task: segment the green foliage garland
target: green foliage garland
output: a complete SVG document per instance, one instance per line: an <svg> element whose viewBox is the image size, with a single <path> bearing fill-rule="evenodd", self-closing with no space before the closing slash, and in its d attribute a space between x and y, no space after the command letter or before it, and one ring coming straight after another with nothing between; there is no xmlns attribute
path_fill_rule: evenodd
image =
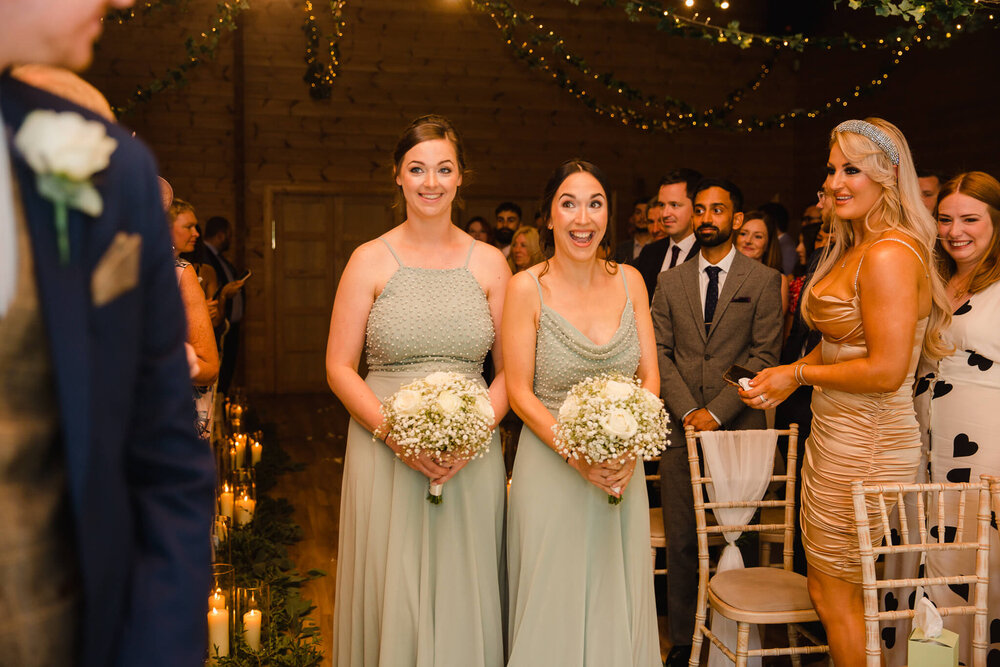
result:
<svg viewBox="0 0 1000 667"><path fill-rule="evenodd" d="M124 105L113 107L115 113L119 118L132 112L138 104L145 102L159 92L184 86L187 82L186 73L203 63L215 59L222 32L231 32L237 28L236 17L249 8L249 0L228 0L217 2L217 14L206 31L201 33L198 39L189 36L185 42L186 59L176 66L169 68L165 74L145 86L139 86ZM165 5L181 5L187 0L160 0L155 3L147 2L145 11L150 12ZM128 19L121 19L119 23L134 18L134 11Z"/></svg>
<svg viewBox="0 0 1000 667"><path fill-rule="evenodd" d="M701 111L676 98L648 95L609 73L596 73L583 59L570 51L564 40L529 13L516 9L509 0L470 0L473 8L489 15L516 57L531 68L542 72L596 113L641 130L669 133L692 127L714 127L746 132L784 126L793 119L821 117L880 87L907 52L920 43L929 44L932 38L925 25L926 20L932 18L939 22L954 15L979 18L977 26L994 24L994 14L985 15L980 3L969 0L926 3L919 18L910 12L905 18L917 24L908 31L872 40L872 50L888 50L885 62L875 77L812 108L798 108L760 118L735 114L737 105L748 93L756 90L771 69L781 50L802 50L808 45L833 48L834 41L790 35L780 36L743 33L734 22L724 28L682 19L673 10L664 10L658 3L635 0L624 3L631 19L637 19L644 11L664 18L656 25L659 30L688 37L701 37L724 43L734 43L745 48L756 42L772 50L772 55L761 67L760 73L754 81L731 92L721 104ZM875 6L877 14L882 5L891 4L898 9L907 2L892 3L887 0L849 0L859 6ZM602 86L622 102L602 102L587 87ZM869 43L846 36L840 45L868 49ZM953 36L950 29L942 27L945 32L945 41ZM618 0L603 0L605 5L615 6ZM955 30L972 28L956 22ZM569 74L570 67L579 74ZM944 10L936 5L949 5ZM568 0L577 5L580 0Z"/></svg>
<svg viewBox="0 0 1000 667"><path fill-rule="evenodd" d="M252 522L245 526L232 528L228 544L219 545L220 552L231 549L237 587L248 587L263 581L270 589L270 605L262 631L260 650L253 652L244 641L238 628L235 633L230 656L217 658L218 667L317 667L322 660L319 629L309 616L316 607L300 596L303 583L326 574L318 569L302 574L298 572L288 554L288 547L301 539L301 528L292 521L293 507L284 499L276 499L267 495L281 474L302 469L301 464L293 464L287 454L272 438L263 451L263 457L256 467L258 501Z"/></svg>
<svg viewBox="0 0 1000 667"><path fill-rule="evenodd" d="M327 99L331 96L334 80L340 71L340 52L339 45L346 23L343 17L343 10L347 0L328 0L331 14L334 20L334 32L327 36L330 59L330 64L319 63L318 54L320 47L319 31L311 0L305 0L304 9L306 16L303 30L306 35L306 43L305 60L307 67L303 80L310 85L309 91L311 98L318 100Z"/></svg>

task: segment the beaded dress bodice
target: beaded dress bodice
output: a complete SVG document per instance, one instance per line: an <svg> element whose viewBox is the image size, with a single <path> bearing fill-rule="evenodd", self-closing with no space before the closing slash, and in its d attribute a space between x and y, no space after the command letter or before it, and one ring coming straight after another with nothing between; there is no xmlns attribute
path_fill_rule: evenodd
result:
<svg viewBox="0 0 1000 667"><path fill-rule="evenodd" d="M536 343L534 393L550 411L558 410L570 389L585 378L607 373L619 373L627 377L633 377L639 365L640 351L633 307L628 295L627 282L622 271L622 278L626 285L626 303L621 316L618 329L608 342L600 345L594 343L556 311L545 304L538 279L529 272L538 287L541 307Z"/></svg>
<svg viewBox="0 0 1000 667"><path fill-rule="evenodd" d="M481 286L467 267L475 241L463 266L452 269L429 269L405 266L388 243L381 239L399 263L399 268L390 278L371 308L366 328L367 360L371 371L401 371L414 372L451 371L477 374L482 372L483 361L494 340L494 330L488 302Z"/></svg>

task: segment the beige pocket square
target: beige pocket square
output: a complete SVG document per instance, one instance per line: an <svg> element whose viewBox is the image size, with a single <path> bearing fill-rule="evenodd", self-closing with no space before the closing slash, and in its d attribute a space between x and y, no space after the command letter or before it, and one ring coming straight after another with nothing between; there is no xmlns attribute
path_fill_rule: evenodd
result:
<svg viewBox="0 0 1000 667"><path fill-rule="evenodd" d="M139 281L142 238L137 234L131 234L119 231L99 261L92 275L91 284L91 295L94 306L99 307L106 305L121 295L137 286Z"/></svg>

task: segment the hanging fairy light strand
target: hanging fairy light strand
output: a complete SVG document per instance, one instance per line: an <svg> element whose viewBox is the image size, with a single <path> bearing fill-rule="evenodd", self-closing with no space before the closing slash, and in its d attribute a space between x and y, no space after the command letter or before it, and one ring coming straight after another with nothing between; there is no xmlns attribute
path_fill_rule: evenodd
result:
<svg viewBox="0 0 1000 667"><path fill-rule="evenodd" d="M751 116L729 119L746 93L741 88L728 95L725 104L699 112L685 102L669 97L656 99L628 86L611 75L594 73L581 58L571 53L563 40L531 14L517 10L506 0L470 0L474 8L488 14L517 58L533 69L540 70L593 111L628 126L648 131L674 132L691 127L717 127L746 132L774 127L785 127L789 121L801 117L814 118L847 106L849 102L881 86L912 45L900 37L890 46L885 39L880 40L886 48L893 47L889 61L880 73L868 83L856 85L849 93L838 96L811 109L795 109L762 118ZM623 100L619 103L600 102L586 87L596 81ZM771 64L765 62L757 79L747 87L755 91L771 68ZM568 64L586 77L583 81L569 76L562 67ZM515 39L516 29L527 30L532 34L526 39ZM663 113L653 113L653 104L667 110ZM542 52L542 45L550 50L549 58ZM772 48L776 50L785 46L773 44ZM635 109L637 101L643 109Z"/></svg>
<svg viewBox="0 0 1000 667"><path fill-rule="evenodd" d="M319 61L320 41L319 29L311 0L305 0L304 7L306 18L303 27L306 38L305 60L307 67L303 80L309 85L310 96L317 100L328 99L331 95L334 82L340 71L340 41L343 37L346 24L342 14L347 0L329 0L329 10L334 22L334 31L327 38L330 62L326 64Z"/></svg>

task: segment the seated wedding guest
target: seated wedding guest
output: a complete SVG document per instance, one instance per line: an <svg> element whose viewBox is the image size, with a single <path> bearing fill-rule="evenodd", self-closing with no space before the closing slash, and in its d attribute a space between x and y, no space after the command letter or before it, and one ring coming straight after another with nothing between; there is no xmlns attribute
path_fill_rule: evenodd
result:
<svg viewBox="0 0 1000 667"><path fill-rule="evenodd" d="M470 236L478 241L489 244L493 244L493 228L482 216L474 216L468 220L464 228Z"/></svg>
<svg viewBox="0 0 1000 667"><path fill-rule="evenodd" d="M648 198L638 198L633 204L632 211L628 219L628 237L617 244L614 255L615 261L620 264L625 263L632 264L640 253L643 247L651 241L649 230L649 222L645 216L649 205Z"/></svg>
<svg viewBox="0 0 1000 667"><path fill-rule="evenodd" d="M479 381L486 352L492 349L498 375L488 390L497 420L508 411L499 326L510 271L502 254L451 224L453 203L467 167L464 146L452 124L442 116L430 115L416 118L399 138L392 159L398 201L405 207L405 221L354 251L340 279L332 312L326 359L328 384L351 414L343 474L335 596L332 660L337 667L370 667L374 665L450 665L466 667L500 667L504 659L502 544L506 485L498 437L495 433L488 454L475 460L438 459L427 453L413 454L385 433L382 406L402 386L434 372L453 372ZM429 482L444 484L442 503L434 506L426 501ZM357 374L362 351L367 350L367 377ZM422 196L426 191L441 193L436 199Z"/></svg>
<svg viewBox="0 0 1000 667"><path fill-rule="evenodd" d="M699 245L692 226L693 208L693 191L701 177L700 173L692 169L680 168L669 172L660 180L657 195L651 203L647 214L654 212L657 217L654 224L650 223L650 232L654 240L643 249L634 264L642 275L650 300L653 296L659 274L695 257L698 253Z"/></svg>
<svg viewBox="0 0 1000 667"><path fill-rule="evenodd" d="M680 667L688 662L694 630L698 585L698 551L693 499L684 428L691 424L697 431L763 429L767 425L764 414L743 406L735 390L722 377L734 363L756 372L777 362L782 330L780 272L738 253L731 238L743 223L743 196L738 186L724 179L705 178L693 187L692 223L699 243L697 258L659 274L652 307L661 384L660 393L670 414L672 429L660 462L661 491L667 546L669 635L673 646L667 660L667 667Z"/></svg>
<svg viewBox="0 0 1000 667"><path fill-rule="evenodd" d="M943 179L937 171L921 169L917 169L917 175L921 198L924 204L933 216L935 207L938 201L938 197Z"/></svg>
<svg viewBox="0 0 1000 667"><path fill-rule="evenodd" d="M946 281L952 320L943 333L945 343L954 350L940 361L935 371L921 379L916 388L917 409L930 435L930 482L977 482L981 474L1000 475L1000 371L1000 195L1000 182L985 172L967 172L944 183L937 200L938 239L937 262ZM954 552L934 552L927 554L927 576L945 576L969 569ZM971 665L972 617L947 616L943 624L960 635L960 661ZM938 605L968 605L968 594L962 595L945 585L931 588L930 597ZM1000 616L1000 581L991 576L988 596L990 620ZM1000 548L996 530L991 530L990 573L1000 573ZM957 526L958 507L954 504L946 508L945 524ZM969 503L964 526L975 526L975 503ZM991 633L991 654L1000 648L1000 637Z"/></svg>
<svg viewBox="0 0 1000 667"><path fill-rule="evenodd" d="M795 250L796 240L789 233L790 216L787 208L778 202L768 202L757 207L773 221L778 230L778 240L782 263L778 271L787 276L793 272L797 258Z"/></svg>
<svg viewBox="0 0 1000 667"><path fill-rule="evenodd" d="M784 269L778 237L778 229L772 216L761 210L755 210L745 214L744 221L735 236L733 242L739 252L749 258L760 262L780 273ZM781 296L782 318L788 312L789 304L789 284L788 277L782 272L781 281Z"/></svg>
<svg viewBox="0 0 1000 667"><path fill-rule="evenodd" d="M892 123L876 118L841 122L831 133L825 188L832 199L834 240L802 296L802 311L807 323L823 333L822 343L797 363L763 369L740 394L746 405L764 410L776 406L803 384L822 388L812 395L813 427L806 444L802 481L802 538L808 562L809 592L829 640L831 657L837 665L864 665L865 642L860 563L850 487L853 480L911 483L915 480L921 454L920 434L913 407L912 382L921 350L932 359L947 353L940 334L948 321L943 285L932 263L937 227L921 201L914 167L906 139ZM877 508L871 508L874 544L883 541Z"/></svg>
<svg viewBox="0 0 1000 667"><path fill-rule="evenodd" d="M495 244L503 253L505 257L509 257L510 253L510 246L514 233L521 225L522 213L522 209L515 203L509 202L503 202L496 207L495 214L496 223L495 228Z"/></svg>
<svg viewBox="0 0 1000 667"><path fill-rule="evenodd" d="M510 486L507 536L510 590L509 667L576 666L661 667L652 577L647 493L641 466L634 459L620 464L591 464L560 452L554 440L555 417L569 390L582 379L608 372L636 378L651 392L659 391L655 346L644 286L635 268L599 258L598 246L611 250L607 234L610 215L606 178L596 166L578 159L561 164L545 186L542 210L554 240L553 258L516 275L510 281L503 320L504 354L507 364L507 387L512 407L528 426L522 431ZM622 498L618 506L609 506L608 495Z"/></svg>
<svg viewBox="0 0 1000 667"><path fill-rule="evenodd" d="M191 263L181 258L179 254L193 251L198 237L197 222L193 206L187 202L175 197L167 213L174 250L177 276L186 316L188 329L188 343L193 347L197 360L199 371L192 379L199 434L204 438L208 437L210 430L211 410L214 397L213 386L218 376L220 363L212 327L210 312L198 278Z"/></svg>
<svg viewBox="0 0 1000 667"><path fill-rule="evenodd" d="M124 0L6 0L0 4L0 100L5 132L0 133L0 428L4 465L0 467L0 582L4 618L0 630L0 661L3 665L98 667L141 664L147 667L192 667L205 663L206 619L215 472L211 451L194 433L189 373L184 344L186 329L152 155L131 133L78 104L20 81L6 71L16 63L33 62L75 69L87 67L107 9L132 4ZM36 170L65 167L68 154L90 157L72 161L103 210L87 213L68 205L69 233L60 233L52 200L37 184Z"/></svg>
<svg viewBox="0 0 1000 667"><path fill-rule="evenodd" d="M546 258L541 249L539 233L534 227L522 226L514 234L511 244L511 251L508 261L512 273L517 273L545 260Z"/></svg>

